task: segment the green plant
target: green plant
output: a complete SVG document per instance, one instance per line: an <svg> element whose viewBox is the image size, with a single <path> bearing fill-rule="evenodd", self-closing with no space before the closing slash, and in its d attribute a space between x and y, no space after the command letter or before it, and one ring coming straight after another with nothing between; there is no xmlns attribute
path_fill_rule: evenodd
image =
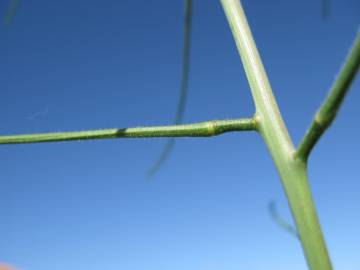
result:
<svg viewBox="0 0 360 270"><path fill-rule="evenodd" d="M344 97L359 68L360 60L360 38L358 34L351 51L345 62L345 64L332 88L328 97L320 108L303 140L298 148L294 147L278 108L254 42L242 8L240 2L235 0L221 0L222 4L231 27L250 85L256 108L256 113L252 118L246 119L211 121L195 124L158 127L147 127L91 131L5 136L0 137L0 144L21 143L48 142L93 139L121 138L158 137L211 136L232 131L257 131L263 138L271 154L280 175L296 224L298 234L310 269L332 269L330 261L312 199L307 177L307 162L310 152L323 133L331 124L334 119Z"/></svg>

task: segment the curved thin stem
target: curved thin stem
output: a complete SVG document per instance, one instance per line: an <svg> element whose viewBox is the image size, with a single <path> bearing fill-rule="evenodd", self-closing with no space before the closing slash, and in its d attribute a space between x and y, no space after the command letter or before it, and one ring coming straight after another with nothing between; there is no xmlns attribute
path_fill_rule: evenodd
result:
<svg viewBox="0 0 360 270"><path fill-rule="evenodd" d="M294 236L299 240L300 238L298 233L296 229L282 218L277 211L275 201L270 201L268 205L268 207L269 213L272 219L280 228Z"/></svg>
<svg viewBox="0 0 360 270"><path fill-rule="evenodd" d="M152 166L146 173L147 177L151 177L155 175L159 170L164 163L168 158L174 147L176 141L175 138L169 138L166 142L166 143L162 149L161 153L160 154L153 165Z"/></svg>
<svg viewBox="0 0 360 270"><path fill-rule="evenodd" d="M321 11L322 19L325 20L329 17L330 13L331 9L330 11L330 7L331 5L330 0L321 0Z"/></svg>
<svg viewBox="0 0 360 270"><path fill-rule="evenodd" d="M350 88L351 84L355 77L359 69L360 63L360 33L358 33L354 43L337 78L332 87L327 98L316 114L310 127L306 133L295 154L295 157L305 161L307 160L312 150L323 134L327 130L334 120L339 109L344 99Z"/></svg>
<svg viewBox="0 0 360 270"><path fill-rule="evenodd" d="M6 24L10 24L14 16L15 16L19 6L20 6L20 0L11 0L6 13L4 19L4 23Z"/></svg>
<svg viewBox="0 0 360 270"><path fill-rule="evenodd" d="M162 126L140 127L131 128L111 129L84 131L66 132L35 134L20 135L0 136L0 144L21 144L30 143L53 142L80 140L111 139L120 138L144 138L167 137L207 137L219 135L223 133L237 131L247 131L256 130L256 124L254 120L249 118L244 119L224 120L214 120L210 121L184 125Z"/></svg>
<svg viewBox="0 0 360 270"><path fill-rule="evenodd" d="M192 11L192 0L185 0L184 28L183 47L182 71L181 76L180 91L180 95L178 103L177 110L174 121L175 125L181 124L184 114L187 97L188 91L189 78L190 64L190 45L191 33ZM166 143L160 155L154 164L149 170L147 174L150 176L154 175L159 169L168 157L170 154L175 144L175 138L170 138Z"/></svg>

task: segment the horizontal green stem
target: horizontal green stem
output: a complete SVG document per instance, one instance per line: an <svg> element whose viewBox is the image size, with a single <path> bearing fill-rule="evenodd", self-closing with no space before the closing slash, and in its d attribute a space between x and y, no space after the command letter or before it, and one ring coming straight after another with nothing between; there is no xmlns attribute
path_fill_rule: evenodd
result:
<svg viewBox="0 0 360 270"><path fill-rule="evenodd" d="M221 133L236 131L245 131L256 130L256 124L254 119L247 118L245 119L223 120L215 120L191 124L164 126L138 127L133 128L111 129L85 131L65 132L20 135L0 136L0 144L20 144L29 143L52 142L79 140L110 139L119 138L141 138L164 137L208 137L223 134Z"/></svg>
<svg viewBox="0 0 360 270"><path fill-rule="evenodd" d="M307 160L311 151L322 135L331 124L335 118L338 111L349 89L351 84L359 69L360 63L360 33L358 33L355 41L349 54L346 59L344 64L335 82L332 87L328 96L325 101L316 114L298 149L295 154L296 157L303 160Z"/></svg>

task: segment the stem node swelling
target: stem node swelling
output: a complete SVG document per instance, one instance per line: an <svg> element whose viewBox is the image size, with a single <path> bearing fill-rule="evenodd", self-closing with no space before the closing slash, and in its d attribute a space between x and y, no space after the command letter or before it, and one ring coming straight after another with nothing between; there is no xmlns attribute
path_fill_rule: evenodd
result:
<svg viewBox="0 0 360 270"><path fill-rule="evenodd" d="M0 144L21 144L30 143L53 142L83 140L105 139L126 138L140 138L173 137L209 137L219 135L227 132L242 131L251 131L256 129L255 121L251 118L246 118L244 119L222 120L215 120L191 124L167 126L137 127L133 128L110 129L86 131L64 132L52 133L32 134L20 135L0 136Z"/></svg>

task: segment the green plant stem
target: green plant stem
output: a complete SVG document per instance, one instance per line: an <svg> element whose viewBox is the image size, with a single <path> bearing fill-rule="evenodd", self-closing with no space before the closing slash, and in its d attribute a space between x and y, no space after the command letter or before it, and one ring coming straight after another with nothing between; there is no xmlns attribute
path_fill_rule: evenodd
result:
<svg viewBox="0 0 360 270"><path fill-rule="evenodd" d="M21 144L30 143L53 142L81 140L108 139L123 138L143 138L166 137L207 137L219 135L226 132L239 131L247 131L256 130L256 124L254 120L249 118L250 119L219 120L215 120L204 122L183 125L163 126L142 127L115 129L94 130L88 131L66 132L50 133L36 134L20 135L0 136L0 144Z"/></svg>
<svg viewBox="0 0 360 270"><path fill-rule="evenodd" d="M336 117L336 115L359 69L360 63L360 33L358 33L354 43L336 80L331 88L328 96L316 114L308 130L299 146L295 154L296 157L305 161L307 160L312 150L322 135L332 123Z"/></svg>
<svg viewBox="0 0 360 270"><path fill-rule="evenodd" d="M256 118L258 125L258 131L262 136L272 156L280 176L295 222L300 239L309 268L313 270L328 270L332 269L331 264L316 212L308 182L306 164L300 160L295 159L293 154L295 150L284 123L274 97L273 96L271 87L251 33L245 14L239 0L221 0L222 5L229 23L249 82L256 108Z"/></svg>
<svg viewBox="0 0 360 270"><path fill-rule="evenodd" d="M177 125L182 124L185 108L188 92L189 79L190 67L190 53L191 45L190 47L191 35L192 11L192 0L185 0L184 28L183 38L182 61L181 81L180 86L180 95L177 107L176 116L175 114L174 124ZM156 161L148 171L147 175L152 176L159 170L170 154L175 144L175 138L169 138Z"/></svg>

